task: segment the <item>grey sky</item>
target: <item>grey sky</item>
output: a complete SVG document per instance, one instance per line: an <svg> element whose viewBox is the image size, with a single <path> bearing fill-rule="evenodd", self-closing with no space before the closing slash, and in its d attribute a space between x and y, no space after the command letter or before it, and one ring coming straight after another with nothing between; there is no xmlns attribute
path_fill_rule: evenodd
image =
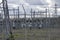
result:
<svg viewBox="0 0 60 40"><path fill-rule="evenodd" d="M8 0L8 3L15 4L19 5L17 4L23 4L27 3L31 5L46 5L50 3L52 4L56 3L59 7L60 5L60 0ZM0 0L0 1L1 1L2 0Z"/></svg>
<svg viewBox="0 0 60 40"><path fill-rule="evenodd" d="M46 2L47 0L8 0L9 3L20 4L21 3L22 4L22 3L28 3L32 5L42 5L42 4L49 4ZM56 2L57 4L60 3L60 1L59 0L50 0L50 1L52 1L52 2ZM48 1L49 1L49 0Z"/></svg>
<svg viewBox="0 0 60 40"><path fill-rule="evenodd" d="M29 14L30 8L31 8L35 9L33 8L38 9L42 8L41 7L40 5L44 5L42 6L47 5L44 7L53 6L54 6L55 2L59 7L60 5L60 0L8 0L9 7L14 8L15 6L15 8L19 6L20 7L20 11L22 11L23 10L21 6L20 5L20 4L24 4L25 9ZM36 6L31 6L34 5ZM0 0L0 1L1 1L2 0ZM28 10L29 10L29 11L28 12ZM59 11L60 11L60 10L59 9Z"/></svg>

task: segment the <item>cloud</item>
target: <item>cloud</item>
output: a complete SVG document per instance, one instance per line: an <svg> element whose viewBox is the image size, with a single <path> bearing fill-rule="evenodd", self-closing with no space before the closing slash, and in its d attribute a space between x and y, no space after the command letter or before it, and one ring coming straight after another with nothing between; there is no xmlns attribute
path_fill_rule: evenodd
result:
<svg viewBox="0 0 60 40"><path fill-rule="evenodd" d="M31 5L44 5L44 1L42 0L24 0L27 2ZM45 2L45 4L46 4L46 3Z"/></svg>
<svg viewBox="0 0 60 40"><path fill-rule="evenodd" d="M22 4L27 3L23 0L8 0L8 3L18 4Z"/></svg>
<svg viewBox="0 0 60 40"><path fill-rule="evenodd" d="M42 10L42 12L44 8L42 7L47 7L48 5L49 4L52 2L49 3L49 1L41 0L9 0L8 2L11 7L18 7L16 6L20 5L19 8L20 6L20 10L23 14L24 11L21 5L22 4L24 5L25 11L29 14L32 7L34 9L32 10L36 10L36 9L40 11ZM39 5L43 5L44 6L39 6ZM18 2L18 3L17 4L17 2ZM34 5L35 5L35 6L34 7Z"/></svg>
<svg viewBox="0 0 60 40"><path fill-rule="evenodd" d="M31 5L43 5L41 6L46 5L46 7L49 6L53 6L55 4L55 0L24 0ZM58 3L58 2L57 1L57 3Z"/></svg>
<svg viewBox="0 0 60 40"><path fill-rule="evenodd" d="M60 0L54 0L56 4L60 7Z"/></svg>
<svg viewBox="0 0 60 40"><path fill-rule="evenodd" d="M10 3L8 5L9 8L17 8L19 5L14 4Z"/></svg>
<svg viewBox="0 0 60 40"><path fill-rule="evenodd" d="M33 8L35 11L36 9L41 11L42 10L43 12L44 8L44 7L53 6L54 6L55 2L59 7L60 5L60 0L8 0L8 4L10 8L17 8L19 6L20 7L20 11L23 13L24 12L22 7L21 4L23 4L25 9L27 13L30 13L31 8ZM52 11L51 14L53 13ZM1 3L1 0L0 1ZM50 10L51 10L51 9L50 8Z"/></svg>
<svg viewBox="0 0 60 40"><path fill-rule="evenodd" d="M56 3L59 7L60 5L60 0L8 0L8 3L16 4L19 5L17 4L21 5L19 4L25 4L36 5L48 5L52 6ZM2 0L0 0L1 3Z"/></svg>
<svg viewBox="0 0 60 40"><path fill-rule="evenodd" d="M3 0L0 0L0 4L2 1Z"/></svg>

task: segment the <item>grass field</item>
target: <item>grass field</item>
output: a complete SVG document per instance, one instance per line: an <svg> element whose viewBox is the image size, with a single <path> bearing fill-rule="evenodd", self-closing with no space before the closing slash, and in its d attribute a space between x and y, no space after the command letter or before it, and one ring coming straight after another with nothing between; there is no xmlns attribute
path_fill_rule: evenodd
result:
<svg viewBox="0 0 60 40"><path fill-rule="evenodd" d="M15 40L25 40L26 39L26 40L60 40L60 28L43 28L43 29L37 29L37 28L35 28L30 30L28 27L26 30L25 29L15 29L15 30L13 30L13 35L14 35ZM25 34L25 33L27 33ZM25 32L26 31L26 32ZM1 37L1 36L0 37Z"/></svg>

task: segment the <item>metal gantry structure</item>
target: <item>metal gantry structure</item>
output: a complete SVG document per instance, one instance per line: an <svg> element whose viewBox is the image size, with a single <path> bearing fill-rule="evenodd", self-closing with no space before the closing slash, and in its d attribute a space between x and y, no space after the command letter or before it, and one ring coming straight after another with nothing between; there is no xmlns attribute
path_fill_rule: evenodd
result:
<svg viewBox="0 0 60 40"><path fill-rule="evenodd" d="M3 6L4 14L6 25L5 24L6 29L6 40L7 40L7 38L9 38L10 31L9 33L10 30L9 27L10 29L9 20L9 13L8 9L7 0L2 0Z"/></svg>
<svg viewBox="0 0 60 40"><path fill-rule="evenodd" d="M10 23L11 23L9 16L9 13L7 0L2 0L3 7L4 15L5 25L6 29L6 33L5 40L11 40L13 39L9 38L10 36L8 35L11 35L12 38L12 28Z"/></svg>
<svg viewBox="0 0 60 40"><path fill-rule="evenodd" d="M37 23L40 24L40 28L42 25L43 21L42 21L43 20L43 17L42 17L45 12L46 23L47 22L47 13L48 12L46 8L45 11L42 11L42 12L41 11L36 12L35 10L34 11L31 9L31 14L32 14L32 21L34 21L34 19L37 20ZM35 25L35 23L32 22L32 24L34 24ZM36 17L36 15L40 17ZM37 18L39 19L37 20ZM38 21L39 21L39 22Z"/></svg>
<svg viewBox="0 0 60 40"><path fill-rule="evenodd" d="M13 19L13 23L12 24L13 24L13 26L17 26L15 25L15 21L17 21L17 24L18 24L18 21L21 21L21 19L20 19L20 15L24 15L24 18L22 18L24 23L24 28L25 28L25 40L27 40L27 15L30 15L30 14L27 14L26 10L25 10L24 6L22 5L23 11L24 11L24 14L20 14L20 11L19 11L19 6L18 9L8 9L8 3L7 3L7 0L2 0L3 7L2 7L4 12L5 27L6 27L6 30L5 31L7 31L5 32L6 33L6 36L5 36L6 39L7 40L9 39L12 40L12 39L9 38L9 35L13 36L13 34L12 34L12 29L13 28L11 24L11 19L10 19L9 10L11 11L12 10L14 14L14 19ZM49 9L46 8L44 12L42 12L38 10L38 12L36 12L35 10L33 11L33 9L31 9L31 18L30 19L28 19L29 24L33 25L30 27L31 30L31 27L35 27L35 25L38 25L36 26L37 27L39 26L39 30L41 26L44 23L46 27L48 23L48 21L49 21L49 26L50 26L50 21L52 20L50 19L50 13L49 13L49 20L48 20L47 13L48 13ZM54 8L55 8L55 17L57 17L57 4L56 3ZM45 17L45 23L43 22L44 19L41 14L45 13L45 15L46 17ZM39 15L38 21L36 17L36 14L38 16ZM17 13L14 11L17 10ZM19 23L23 24L22 22ZM18 14L17 16L16 14ZM19 25L18 26L20 27ZM38 14L38 13L40 13ZM16 14L15 14L16 13ZM36 20L37 20L37 21ZM14 39L13 40L14 40Z"/></svg>

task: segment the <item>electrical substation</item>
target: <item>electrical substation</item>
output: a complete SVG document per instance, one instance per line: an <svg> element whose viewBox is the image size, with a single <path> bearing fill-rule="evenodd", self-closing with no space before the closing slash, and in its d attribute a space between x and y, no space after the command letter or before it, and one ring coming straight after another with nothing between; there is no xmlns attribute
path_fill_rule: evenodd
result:
<svg viewBox="0 0 60 40"><path fill-rule="evenodd" d="M22 6L23 12L22 14L20 11L21 10L19 6L15 9L15 8L10 9L8 6L8 1L6 0L2 0L2 2L0 4L0 40L60 40L60 36L59 32L60 33L59 29L60 31L60 15L58 15L58 13L57 9L60 8L60 6L59 8L57 4L54 5L54 7L50 7L54 9L53 13L54 12L55 13L51 15L49 9L51 8L46 8L45 6L43 11L37 10L37 11L32 8L30 8L30 13L26 13L28 12L26 11L24 5L19 5ZM2 5L2 6L1 7L1 5ZM11 14L12 13L14 14ZM48 15L48 13L49 13L49 14ZM59 34L59 35L58 35L58 34Z"/></svg>

